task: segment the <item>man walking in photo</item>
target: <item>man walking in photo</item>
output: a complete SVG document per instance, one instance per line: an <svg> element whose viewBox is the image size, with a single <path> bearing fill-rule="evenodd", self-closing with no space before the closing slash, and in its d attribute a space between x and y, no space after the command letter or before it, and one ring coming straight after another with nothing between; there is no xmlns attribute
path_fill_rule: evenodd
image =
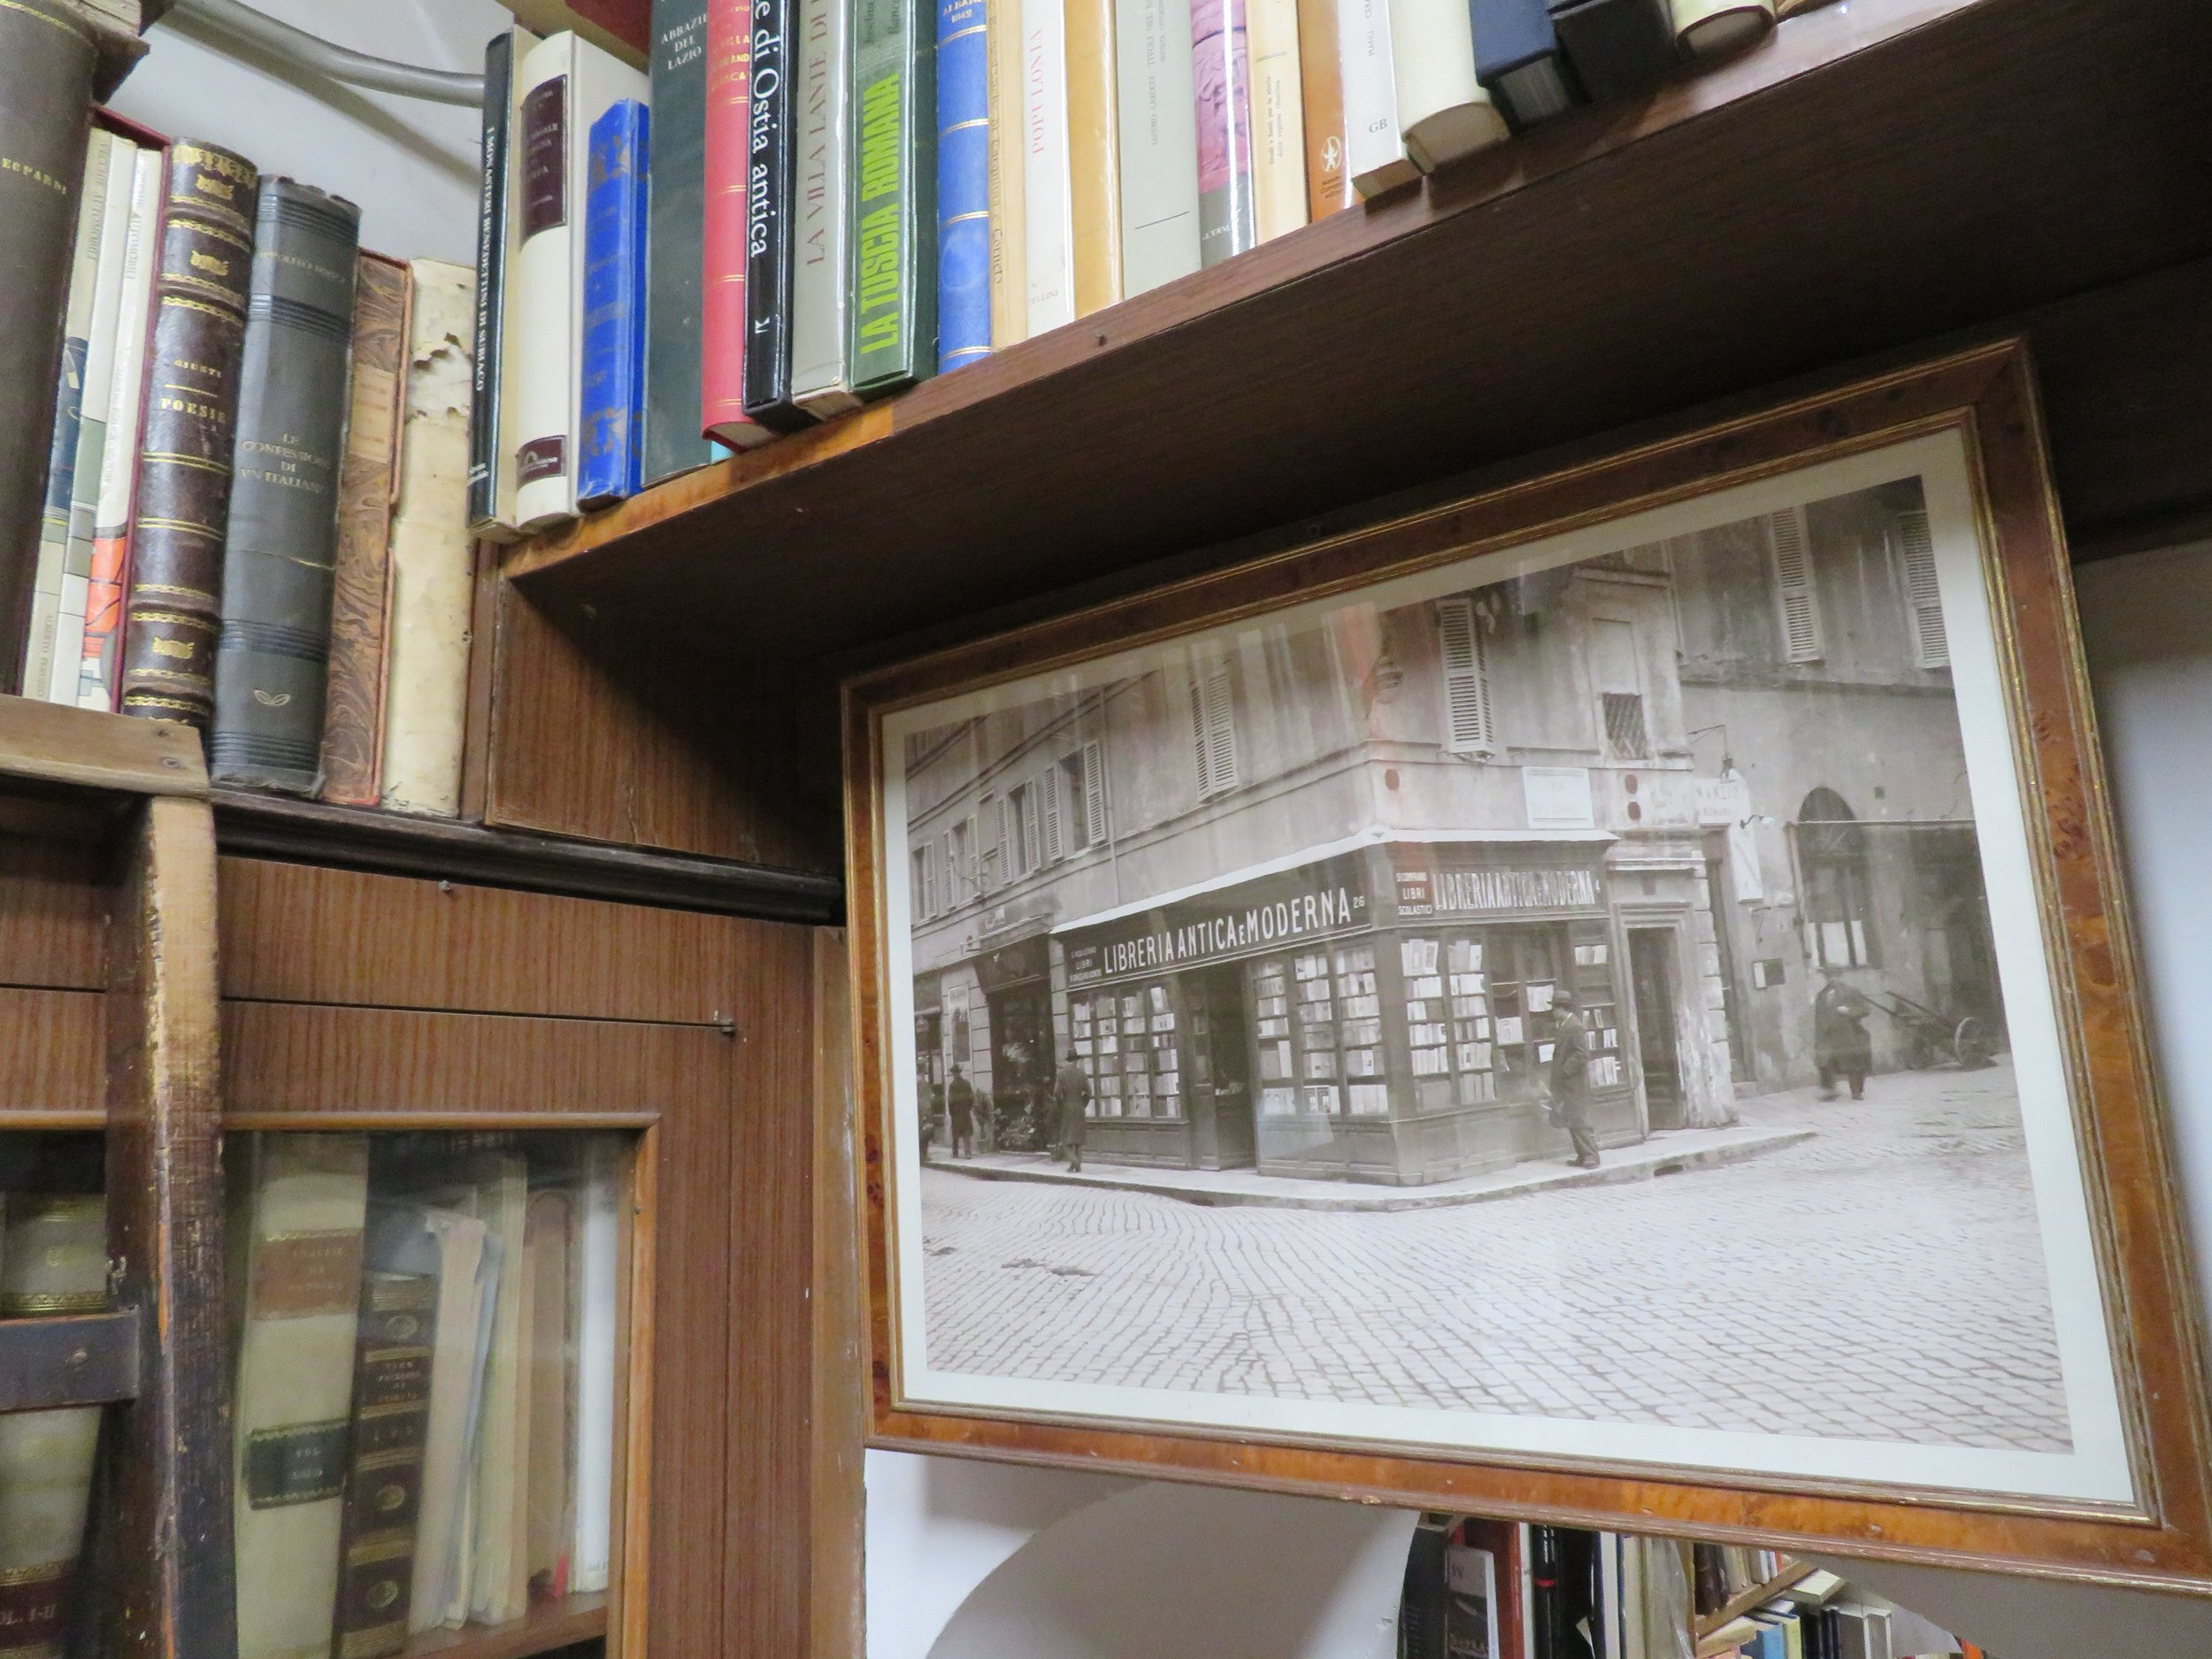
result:
<svg viewBox="0 0 2212 1659"><path fill-rule="evenodd" d="M1814 1001L1815 1059L1820 1079L1820 1098L1835 1100L1838 1077L1847 1079L1852 1100L1863 1100L1866 1078L1871 1065L1871 1041L1863 1022L1875 1011L1872 1004L1857 990L1844 981L1842 967L1832 964L1823 967L1825 981Z"/></svg>
<svg viewBox="0 0 2212 1659"><path fill-rule="evenodd" d="M951 1155L956 1160L972 1156L976 1098L974 1088L965 1077L960 1062L952 1064L947 1093L951 1130Z"/></svg>
<svg viewBox="0 0 2212 1659"><path fill-rule="evenodd" d="M1571 1161L1572 1167L1595 1169L1601 1161L1597 1140L1588 1118L1589 1093L1588 1072L1590 1055L1586 1030L1572 997L1562 997L1554 1011L1550 1082L1555 1121L1570 1133L1575 1156Z"/></svg>
<svg viewBox="0 0 2212 1659"><path fill-rule="evenodd" d="M1086 1130L1087 1105L1092 1097L1092 1084L1087 1075L1071 1057L1063 1061L1056 1073L1054 1090L1058 1120L1056 1149L1064 1154L1071 1172L1079 1171Z"/></svg>

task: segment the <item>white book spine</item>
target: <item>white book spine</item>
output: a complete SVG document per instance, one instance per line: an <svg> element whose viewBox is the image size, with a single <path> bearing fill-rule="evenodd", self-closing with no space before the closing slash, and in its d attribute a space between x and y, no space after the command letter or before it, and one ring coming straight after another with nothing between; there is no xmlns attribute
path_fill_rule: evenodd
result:
<svg viewBox="0 0 2212 1659"><path fill-rule="evenodd" d="M160 151L140 150L134 169L113 377L106 419L108 440L104 444L95 518L95 541L127 538L129 533L145 377L151 292L159 259L158 239L165 164ZM56 699L104 712L114 708L114 687L103 674L101 664L82 662L83 626L80 623L78 661L55 663ZM119 659L119 636L111 660Z"/></svg>
<svg viewBox="0 0 2212 1659"><path fill-rule="evenodd" d="M88 341L87 363L67 545L58 589L56 628L46 680L30 691L44 699L74 703L77 664L81 656L100 478L106 448L107 418L113 381L138 145L117 138L110 153L94 308Z"/></svg>
<svg viewBox="0 0 2212 1659"><path fill-rule="evenodd" d="M1477 81L1470 9L1466 0L1387 0L1398 134L1409 158L1425 173L1502 140L1507 132L1486 92Z"/></svg>
<svg viewBox="0 0 2212 1659"><path fill-rule="evenodd" d="M515 365L517 467L516 525L525 533L575 516L573 415L575 291L572 286L575 250L580 246L584 203L571 161L588 142L576 87L577 40L562 33L544 39L530 50L522 67L522 121L510 142L524 152L520 214L525 227L511 278L517 298L504 359ZM547 132L557 108L563 155L535 165L526 158L530 148L552 144ZM544 188L532 200L533 173L540 185L550 188L558 167L557 201L549 201Z"/></svg>
<svg viewBox="0 0 2212 1659"><path fill-rule="evenodd" d="M1338 13L1342 97L1345 117L1348 172L1363 198L1374 196L1413 180L1419 171L1407 157L1400 135L1394 65L1391 12L1388 0L1339 0Z"/></svg>
<svg viewBox="0 0 2212 1659"><path fill-rule="evenodd" d="M1307 224L1309 215L1297 7L1296 0L1248 0L1248 22L1252 81L1256 234L1262 242Z"/></svg>
<svg viewBox="0 0 2212 1659"><path fill-rule="evenodd" d="M474 312L472 272L442 261L411 262L412 297L398 498L389 526L390 596L380 801L389 810L446 817L458 815L472 594L473 544L469 534L467 469Z"/></svg>
<svg viewBox="0 0 2212 1659"><path fill-rule="evenodd" d="M1074 231L1071 188L1069 116L1064 0L1018 0L1022 41L1022 128L1020 148L1024 170L1028 334L1033 335L1074 321Z"/></svg>
<svg viewBox="0 0 2212 1659"><path fill-rule="evenodd" d="M588 1149L579 1255L578 1379L575 1414L575 1525L571 1586L577 1594L607 1590L611 1574L617 1330L619 1306L620 1187L618 1162L611 1142L595 1140Z"/></svg>
<svg viewBox="0 0 2212 1659"><path fill-rule="evenodd" d="M112 135L96 127L89 134L73 234L72 273L65 306L65 337L88 342L98 277L98 265ZM68 540L68 503L58 503L59 522L42 525L21 686L26 695L38 696L50 683L62 576ZM82 362L78 365L76 391L81 422L84 373ZM73 437L67 459L74 466Z"/></svg>
<svg viewBox="0 0 2212 1659"><path fill-rule="evenodd" d="M851 390L846 355L847 105L849 40L847 0L801 0L799 50L797 190L793 206L794 263L791 342L794 402L824 419L859 406Z"/></svg>
<svg viewBox="0 0 2212 1659"><path fill-rule="evenodd" d="M1116 38L1125 298L1197 271L1201 265L1194 65L1189 0L1117 0Z"/></svg>

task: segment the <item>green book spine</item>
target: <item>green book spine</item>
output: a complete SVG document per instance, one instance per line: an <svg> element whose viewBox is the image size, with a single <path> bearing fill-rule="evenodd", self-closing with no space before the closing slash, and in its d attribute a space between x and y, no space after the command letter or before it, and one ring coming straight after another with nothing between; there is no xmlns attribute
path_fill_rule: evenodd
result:
<svg viewBox="0 0 2212 1659"><path fill-rule="evenodd" d="M935 169L934 6L926 0L856 0L852 20L850 292L849 324L853 389L864 397L881 396L932 375L936 361L934 180Z"/></svg>

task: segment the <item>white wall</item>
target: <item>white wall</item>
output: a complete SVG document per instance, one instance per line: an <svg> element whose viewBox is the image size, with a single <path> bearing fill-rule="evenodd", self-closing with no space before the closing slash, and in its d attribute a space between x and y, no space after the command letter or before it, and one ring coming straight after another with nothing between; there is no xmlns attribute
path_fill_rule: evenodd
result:
<svg viewBox="0 0 2212 1659"><path fill-rule="evenodd" d="M1186 1632L1203 1639L1187 1651L1256 1659L1365 1659L1379 1596L1392 1601L1411 1518L1341 1504L872 1452L867 1460L869 1659L1179 1659L1170 1636ZM2212 543L2085 566L2077 576L2086 647L2130 880L2153 1033L2200 1264L2200 1289L2212 1286ZM1837 1570L2004 1659L2118 1659L2124 1654L2212 1655L2212 1601L2040 1583L1989 1575L1832 1561ZM1243 1631L1263 1632L1268 1646L1236 1646Z"/></svg>
<svg viewBox="0 0 2212 1659"><path fill-rule="evenodd" d="M480 120L478 111L342 87L271 58L245 63L166 20L147 32L150 50L111 101L117 112L173 137L194 137L234 149L268 173L281 173L348 198L363 209L363 246L398 257L430 257L474 265ZM483 44L512 19L497 0L250 0L257 9L344 47L433 69L481 72Z"/></svg>

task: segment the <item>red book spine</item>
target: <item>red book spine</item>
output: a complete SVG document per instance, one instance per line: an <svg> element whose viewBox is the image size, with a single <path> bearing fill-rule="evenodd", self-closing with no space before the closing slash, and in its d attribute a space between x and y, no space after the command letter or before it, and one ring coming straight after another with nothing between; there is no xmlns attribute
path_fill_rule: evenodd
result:
<svg viewBox="0 0 2212 1659"><path fill-rule="evenodd" d="M703 259L702 300L702 424L704 435L735 447L754 447L773 435L744 415L743 360L747 330L746 277L749 254L746 242L752 0L710 0L707 19L708 74L705 122Z"/></svg>

